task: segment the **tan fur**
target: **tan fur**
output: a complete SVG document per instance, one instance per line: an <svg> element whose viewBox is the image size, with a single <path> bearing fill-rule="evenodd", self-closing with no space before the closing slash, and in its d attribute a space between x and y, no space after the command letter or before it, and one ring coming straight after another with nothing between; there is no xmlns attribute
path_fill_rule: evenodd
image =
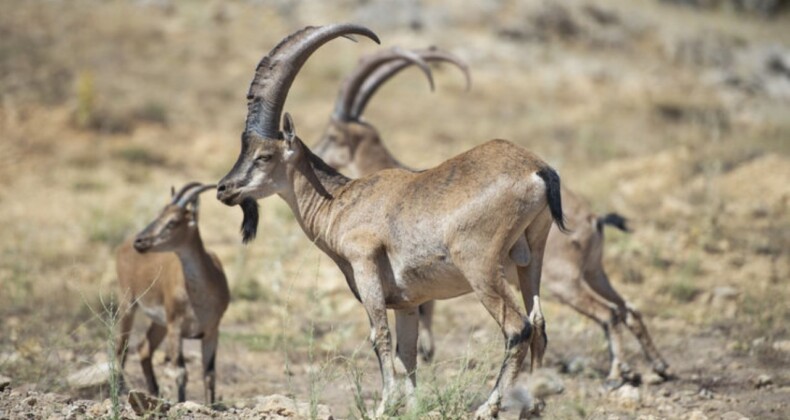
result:
<svg viewBox="0 0 790 420"><path fill-rule="evenodd" d="M621 341L621 326L623 321L638 339L646 356L657 373L666 375L668 366L655 347L639 313L622 299L609 282L603 267L602 257L603 243L603 232L598 229L597 218L586 203L566 188L561 188L564 211L572 234L565 235L555 225L550 229L543 268L543 284L561 301L594 320L603 328L609 342L611 361L607 385L616 386L626 380L633 380L634 376L624 359ZM384 145L378 132L372 124L357 120L340 120L333 117L323 135L315 147L316 154L329 164L353 177L366 176L385 169L398 168L409 169L398 161ZM419 313L420 323L419 350L425 360L430 362L435 351L431 322L435 305L431 301L420 306ZM518 265L526 265L531 257L524 236L511 248L511 259Z"/></svg>
<svg viewBox="0 0 790 420"><path fill-rule="evenodd" d="M353 25L328 25L324 27L308 27L285 38L260 62L247 96L248 112L239 160L217 186L217 197L227 205L238 205L277 194L286 202L309 239L333 259L345 276L350 288L366 309L370 323L370 338L379 360L383 382L382 401L377 414L391 413L404 401L413 402L414 395L418 322L417 307L422 303L473 292L502 329L507 349L496 384L488 399L476 412L477 418L496 418L504 395L516 379L528 351L532 349L533 361L539 363L546 345L538 294L545 241L553 219L562 222L558 175L546 163L525 149L503 140L491 140L426 171L416 173L401 169L389 169L355 180L348 179L313 154L297 136L292 118L286 113L280 131L276 130L285 95L299 68L316 48L330 39L349 32L365 33L374 38L366 28ZM528 267L517 267L509 252L521 236L525 237L532 257ZM528 317L524 313L507 281L507 276L518 276ZM386 311L395 309L398 344L393 347ZM257 219L257 207L244 204L245 220Z"/></svg>
<svg viewBox="0 0 790 420"><path fill-rule="evenodd" d="M148 227L135 238L130 238L121 245L116 254L116 263L119 282L120 311L121 317L116 349L123 368L126 357L128 341L136 309L141 309L153 322L138 348L141 363L149 392L156 395L159 391L151 363L152 354L162 341L166 340L167 359L171 368L175 369L179 401L184 401L187 377L182 351L182 339L187 338L200 338L202 342L205 400L208 405L215 401L215 360L220 321L229 303L229 290L222 266L217 256L204 248L196 222L196 206L191 209L170 203ZM140 253L136 248L144 249L146 253Z"/></svg>

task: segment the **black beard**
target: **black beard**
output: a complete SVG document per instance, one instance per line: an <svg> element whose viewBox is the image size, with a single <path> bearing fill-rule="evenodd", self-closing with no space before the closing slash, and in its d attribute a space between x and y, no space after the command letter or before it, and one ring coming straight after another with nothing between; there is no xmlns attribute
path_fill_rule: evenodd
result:
<svg viewBox="0 0 790 420"><path fill-rule="evenodd" d="M256 200L248 197L242 200L242 201L239 205L243 212L244 217L241 226L242 239L244 244L247 244L256 238L257 230L259 219L259 207Z"/></svg>

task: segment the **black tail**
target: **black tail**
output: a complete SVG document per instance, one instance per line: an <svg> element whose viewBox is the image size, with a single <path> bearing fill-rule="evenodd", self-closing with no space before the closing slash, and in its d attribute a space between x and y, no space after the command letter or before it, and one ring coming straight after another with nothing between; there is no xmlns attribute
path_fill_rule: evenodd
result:
<svg viewBox="0 0 790 420"><path fill-rule="evenodd" d="M550 167L547 166L538 171L537 175L544 180L546 187L546 192L548 204L552 217L559 228L564 233L569 232L565 226L564 217L562 209L560 186L560 178L556 171Z"/></svg>
<svg viewBox="0 0 790 420"><path fill-rule="evenodd" d="M599 231L603 230L604 225L611 225L617 228L622 231L627 232L631 232L627 225L627 219L620 215L616 213L610 213L606 215L598 217L597 222L597 227Z"/></svg>

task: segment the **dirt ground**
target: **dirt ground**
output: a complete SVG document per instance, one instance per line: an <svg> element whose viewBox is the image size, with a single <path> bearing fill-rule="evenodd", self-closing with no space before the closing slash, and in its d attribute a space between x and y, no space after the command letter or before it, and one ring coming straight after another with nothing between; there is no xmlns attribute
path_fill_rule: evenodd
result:
<svg viewBox="0 0 790 420"><path fill-rule="evenodd" d="M609 364L602 328L545 294L549 342L545 369L520 375L523 389L548 395L543 418L648 419L781 419L790 417L790 41L790 13L765 17L738 10L723 0L698 8L657 1L594 0L469 2L428 0L399 3L348 0L328 2L252 1L82 1L0 3L0 375L0 418L134 417L124 394L116 405L108 385L81 387L70 376L82 369L107 363L114 330L115 280L113 249L144 226L168 200L170 187L191 181L216 182L235 162L246 109L244 95L258 60L285 35L308 24L350 21L366 24L380 36L383 47L421 48L437 44L468 61L474 84L465 92L462 76L452 68L436 68L437 89L432 94L417 70L407 71L381 89L366 113L396 157L413 168L427 168L490 138L507 138L536 152L560 171L564 184L588 199L597 212L615 211L628 217L634 232L607 231L605 263L613 284L642 313L655 342L677 378L666 383L651 375L632 337L627 336L628 361L642 373L642 382L605 393L602 386ZM205 196L199 225L206 245L220 255L231 283L232 303L223 320L217 365L219 406L178 405L163 415L170 417L281 418L367 418L380 396L379 371L367 338L367 319L336 267L304 237L285 204L275 197L263 201L258 240L244 247L237 232L242 213ZM437 303L435 362L418 366L419 407L402 413L403 418L465 418L484 399L501 362L503 343L495 323L472 296ZM336 40L315 53L297 78L286 104L304 141L318 138L327 123L339 85L361 56L380 48L371 42ZM187 341L188 400L203 403L198 341ZM131 354L124 373L132 389L145 388L138 357ZM160 350L155 365L165 401L175 400L174 381L164 375ZM149 322L139 314L131 344L133 348Z"/></svg>

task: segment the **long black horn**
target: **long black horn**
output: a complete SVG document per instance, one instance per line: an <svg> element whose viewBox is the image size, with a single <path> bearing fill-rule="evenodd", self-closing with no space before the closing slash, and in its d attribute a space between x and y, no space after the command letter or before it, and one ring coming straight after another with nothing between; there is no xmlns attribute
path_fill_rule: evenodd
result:
<svg viewBox="0 0 790 420"><path fill-rule="evenodd" d="M431 89L435 89L431 71L427 63L415 52L404 50L395 46L394 48L372 54L362 58L358 65L350 75L344 81L336 101L333 117L338 120L343 121L347 121L351 119L351 109L359 91L365 81L371 74L382 66L395 60L402 62L419 66L428 79Z"/></svg>
<svg viewBox="0 0 790 420"><path fill-rule="evenodd" d="M410 61L401 60L389 63L380 67L366 79L359 91L354 101L354 105L351 109L351 118L358 119L364 111L369 101L378 89L388 80L412 64ZM465 77L467 91L471 85L471 77L468 66L463 60L452 54L432 46L426 49L413 51L426 61L433 61L448 62L453 64L461 70Z"/></svg>
<svg viewBox="0 0 790 420"><path fill-rule="evenodd" d="M189 190L197 186L199 186L202 184L199 182L191 182L186 184L182 187L176 193L172 194L172 197L171 204L177 204L183 195Z"/></svg>
<svg viewBox="0 0 790 420"><path fill-rule="evenodd" d="M277 139L281 137L279 127L283 106L288 92L295 77L309 56L322 45L335 38L342 36L354 40L350 35L357 34L367 37L380 44L378 37L370 30L363 26L351 24L337 24L317 27L307 27L292 34L284 39L262 59L258 65L247 96L248 102L248 113L246 123L245 132L253 131L263 138Z"/></svg>

